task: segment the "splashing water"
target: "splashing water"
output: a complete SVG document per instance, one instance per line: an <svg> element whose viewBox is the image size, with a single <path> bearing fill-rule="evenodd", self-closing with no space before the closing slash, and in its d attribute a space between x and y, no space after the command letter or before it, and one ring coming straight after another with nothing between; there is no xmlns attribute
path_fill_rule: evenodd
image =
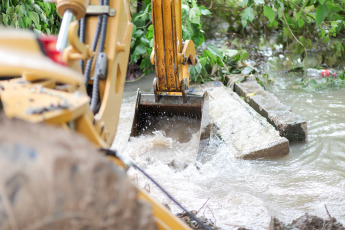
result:
<svg viewBox="0 0 345 230"><path fill-rule="evenodd" d="M135 97L131 96L124 98L121 110L121 117L116 138L113 147L130 156L189 210L198 210L203 206L199 213L214 221L218 227L225 229L236 229L241 226L252 229L267 229L272 215L288 223L307 212L321 217L328 218L324 207L325 203L331 215L344 224L345 216L345 123L343 117L345 105L345 92L341 90L336 90L319 93L302 92L293 90L289 85L293 82L281 76L276 79L278 83L271 90L281 99L283 103L291 105L294 112L300 114L308 123L309 136L307 143L292 144L289 155L280 159L247 161L235 158L225 143L216 135L211 136L209 144L204 151L201 156L196 156L197 141L197 132L191 134L190 140L183 142L179 142L177 137L169 136L163 131L153 131L151 135L137 137L133 138L128 142L134 111ZM159 202L169 204L174 214L181 211L163 194L139 173L131 169L129 174L135 183L149 191L152 197Z"/></svg>

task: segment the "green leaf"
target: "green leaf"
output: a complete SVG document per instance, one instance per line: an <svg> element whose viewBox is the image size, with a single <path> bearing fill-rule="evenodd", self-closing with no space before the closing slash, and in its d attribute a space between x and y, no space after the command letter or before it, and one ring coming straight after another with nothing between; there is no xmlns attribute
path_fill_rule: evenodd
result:
<svg viewBox="0 0 345 230"><path fill-rule="evenodd" d="M140 30L135 31L135 34L134 32L133 37L137 38L143 35L144 31L139 29Z"/></svg>
<svg viewBox="0 0 345 230"><path fill-rule="evenodd" d="M224 45L221 49L221 50L226 57L231 58L234 56L238 55L239 53L239 51L238 50L230 49L225 46Z"/></svg>
<svg viewBox="0 0 345 230"><path fill-rule="evenodd" d="M149 58L144 58L146 59L143 59L140 65L140 69L146 69L152 67L152 64Z"/></svg>
<svg viewBox="0 0 345 230"><path fill-rule="evenodd" d="M209 59L211 63L211 64L215 64L217 61L217 56L212 53L212 52L208 50L204 50L203 52L203 56L207 56Z"/></svg>
<svg viewBox="0 0 345 230"><path fill-rule="evenodd" d="M298 25L301 29L303 27L305 23L304 24L304 20L300 19L296 22L298 22Z"/></svg>
<svg viewBox="0 0 345 230"><path fill-rule="evenodd" d="M29 15L32 20L34 23L36 28L39 30L41 29L41 27L39 23L39 17L37 13L35 12L29 12Z"/></svg>
<svg viewBox="0 0 345 230"><path fill-rule="evenodd" d="M322 22L323 22L327 15L328 15L329 11L328 7L325 5L321 5L317 8L316 13L316 26L320 26Z"/></svg>
<svg viewBox="0 0 345 230"><path fill-rule="evenodd" d="M131 56L134 62L137 62L140 57L140 55L145 54L146 52L146 47L143 45L138 45L134 50L134 51Z"/></svg>
<svg viewBox="0 0 345 230"><path fill-rule="evenodd" d="M184 25L182 25L182 29L183 37L184 39L189 40L193 37L192 36L189 30L188 31L188 27L187 29Z"/></svg>
<svg viewBox="0 0 345 230"><path fill-rule="evenodd" d="M198 9L200 9L201 14L205 16L213 14L211 12L211 11L206 8L207 7L202 6Z"/></svg>
<svg viewBox="0 0 345 230"><path fill-rule="evenodd" d="M249 58L250 57L249 53L245 50L241 50L240 56L240 60L245 60Z"/></svg>
<svg viewBox="0 0 345 230"><path fill-rule="evenodd" d="M3 21L4 25L8 26L9 24L8 23L9 19L8 15L4 14L3 15Z"/></svg>
<svg viewBox="0 0 345 230"><path fill-rule="evenodd" d="M246 6L248 4L248 0L243 0L241 4L239 5L242 7Z"/></svg>
<svg viewBox="0 0 345 230"><path fill-rule="evenodd" d="M268 26L268 27L272 28L270 27L278 27L279 24L278 23L275 19L274 21L269 23Z"/></svg>
<svg viewBox="0 0 345 230"><path fill-rule="evenodd" d="M189 19L191 23L199 24L200 22L201 11L200 10L198 7L194 7L190 9L189 15Z"/></svg>
<svg viewBox="0 0 345 230"><path fill-rule="evenodd" d="M268 18L271 23L275 20L275 13L272 8L267 5L265 5L263 9L264 9L264 15Z"/></svg>
<svg viewBox="0 0 345 230"><path fill-rule="evenodd" d="M143 36L143 37L140 38L141 43L144 44L144 45L149 47L150 46L150 42L147 38Z"/></svg>
<svg viewBox="0 0 345 230"><path fill-rule="evenodd" d="M15 12L15 8L13 7L9 7L8 9L7 7L6 14L11 14Z"/></svg>
<svg viewBox="0 0 345 230"><path fill-rule="evenodd" d="M263 0L254 0L255 4L259 5L264 4L265 4L265 1Z"/></svg>
<svg viewBox="0 0 345 230"><path fill-rule="evenodd" d="M186 14L189 14L190 9L189 5L185 4L182 4L182 11L185 11Z"/></svg>
<svg viewBox="0 0 345 230"><path fill-rule="evenodd" d="M241 17L242 19L242 24L244 28L246 26L248 21L252 22L254 18L255 14L255 13L252 7L247 7L243 12Z"/></svg>
<svg viewBox="0 0 345 230"><path fill-rule="evenodd" d="M52 8L50 3L44 2L44 5L45 11L47 15L48 16L49 16L51 12L51 8Z"/></svg>
<svg viewBox="0 0 345 230"><path fill-rule="evenodd" d="M217 57L223 58L223 54L222 53L218 48L213 45L209 45L207 48L210 52Z"/></svg>
<svg viewBox="0 0 345 230"><path fill-rule="evenodd" d="M327 36L326 35L323 39L324 43L328 43L330 40L331 39Z"/></svg>

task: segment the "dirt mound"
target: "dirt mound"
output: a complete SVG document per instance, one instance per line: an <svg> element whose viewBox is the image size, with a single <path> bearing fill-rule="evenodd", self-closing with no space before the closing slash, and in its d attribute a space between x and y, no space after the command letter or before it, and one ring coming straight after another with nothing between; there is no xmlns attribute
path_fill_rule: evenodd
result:
<svg viewBox="0 0 345 230"><path fill-rule="evenodd" d="M307 212L306 214L294 220L293 220L291 224L285 224L278 219L274 217L271 220L269 230L289 230L293 229L306 230L345 230L344 226L340 223L334 218L332 217L326 220L319 217L310 215Z"/></svg>
<svg viewBox="0 0 345 230"><path fill-rule="evenodd" d="M0 230L10 230L25 229L30 230L57 229L61 230L66 229L122 229L126 230L133 229L156 229L152 216L152 212L149 204L137 200L137 189L129 183L123 173L98 152L86 139L70 132L41 124L31 124L18 120L10 120L0 117L0 225Z"/></svg>

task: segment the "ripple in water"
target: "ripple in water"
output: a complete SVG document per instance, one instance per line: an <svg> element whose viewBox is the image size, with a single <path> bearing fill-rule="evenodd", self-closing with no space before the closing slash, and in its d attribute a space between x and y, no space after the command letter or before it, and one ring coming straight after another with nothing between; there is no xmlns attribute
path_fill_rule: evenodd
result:
<svg viewBox="0 0 345 230"><path fill-rule="evenodd" d="M270 217L275 216L288 223L307 212L327 219L327 214L324 207L326 205L331 215L344 224L345 216L345 124L344 120L345 90L333 90L326 93L297 91L289 87L295 79L278 76L275 84L271 89L282 102L291 106L293 112L301 115L308 123L308 142L290 145L290 155L279 159L269 160L243 161L235 158L229 153L229 149L218 136L212 136L209 144L200 157L196 156L195 150L197 141L196 135L192 134L191 139L185 142L181 142L161 131L156 130L149 136L132 138L128 141L134 109L134 97L125 98L121 110L120 126L113 147L130 156L186 207L191 210L199 210L206 201L209 200L200 213L215 221L218 226L224 229L236 229L241 226L253 229L268 229ZM145 178L139 173L131 169L129 173L134 182L145 188L157 201L168 204L175 213L181 211L167 198ZM280 90L280 84L285 90Z"/></svg>

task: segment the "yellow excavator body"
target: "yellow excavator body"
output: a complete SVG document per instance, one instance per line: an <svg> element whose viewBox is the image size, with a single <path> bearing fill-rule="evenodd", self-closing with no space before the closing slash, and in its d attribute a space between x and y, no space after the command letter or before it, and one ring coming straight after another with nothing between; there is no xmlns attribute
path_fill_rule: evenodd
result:
<svg viewBox="0 0 345 230"><path fill-rule="evenodd" d="M137 95L134 118L132 126L131 135L133 137L148 133L152 130L156 130L156 123L173 116L177 123L179 119L192 119L198 122L199 126L199 136L201 136L201 132L207 127L207 109L208 105L207 94L201 95L191 95L188 93L189 85L189 66L197 64L196 50L192 40L183 41L182 36L182 21L181 0L151 0L153 29L154 48L151 55L151 63L155 65L156 78L153 81L153 93L142 93L138 90Z"/></svg>
<svg viewBox="0 0 345 230"><path fill-rule="evenodd" d="M57 0L57 6L59 14L63 15L67 12L72 14L72 18L81 19L85 17L84 28L85 33L81 42L78 35L78 22L73 20L65 26L65 31L59 31L64 34L68 46L60 48L61 59L53 61L48 56L46 47L44 48L38 35L33 32L2 28L0 32L0 92L1 108L6 116L10 118L19 118L33 123L38 122L43 122L78 132L86 137L99 148L109 148L114 139L119 118L120 108L124 87L133 26L131 22L129 7L129 1L119 1L111 0L105 5L96 0ZM99 48L92 50L93 35L98 32L97 23L98 17L105 14L108 16L106 28L106 34L103 52L106 56L106 73L97 81L98 107L96 111L90 108L90 90L95 84L95 76L90 76L86 81L82 70L86 68L88 59L95 57L91 63L90 72L93 73L99 69L96 63L96 54ZM138 199L144 200L152 204L153 214L158 229L190 229L187 226L162 205L155 201L143 190L139 189ZM108 157L119 167L125 167L124 162L114 157ZM60 42L50 38L54 42L49 42L48 53ZM173 93L181 88L180 82L171 88ZM171 71L181 71L177 68ZM85 63L80 65L81 59ZM161 82L163 87L165 83Z"/></svg>

